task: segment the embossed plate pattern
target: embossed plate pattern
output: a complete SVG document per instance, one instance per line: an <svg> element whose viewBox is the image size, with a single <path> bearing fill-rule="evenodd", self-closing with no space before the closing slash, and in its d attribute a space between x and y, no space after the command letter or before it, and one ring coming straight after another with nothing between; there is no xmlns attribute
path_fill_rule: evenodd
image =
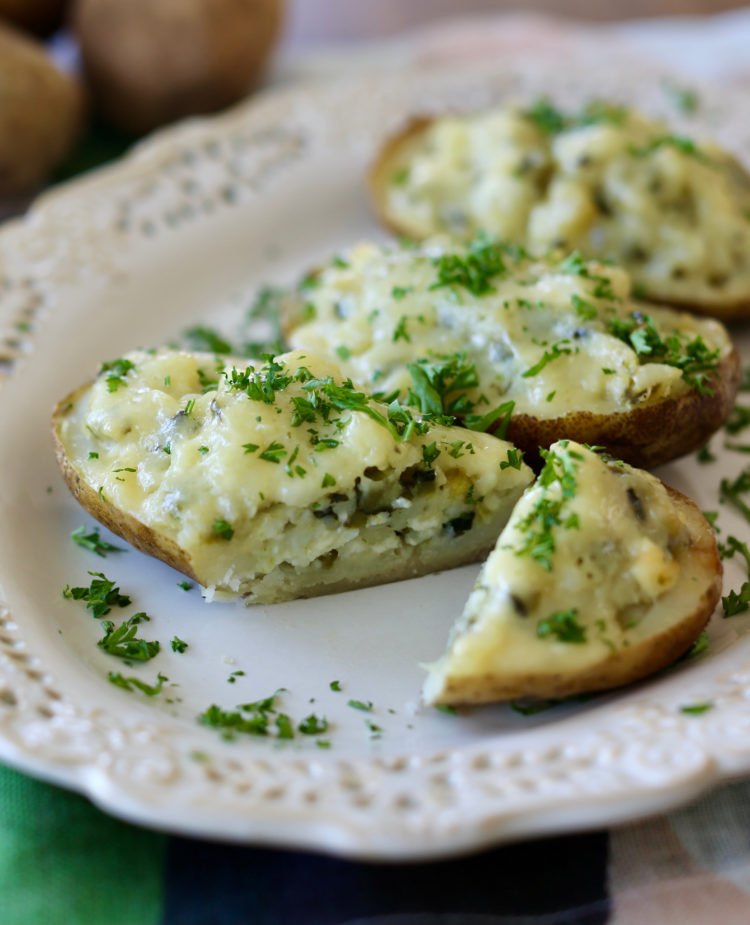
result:
<svg viewBox="0 0 750 925"><path fill-rule="evenodd" d="M187 123L158 135L120 163L42 198L27 217L0 232L0 523L0 757L11 765L83 792L108 811L146 825L199 835L323 850L349 856L392 859L443 856L534 833L604 825L678 804L721 779L750 771L750 646L745 619L712 620L709 652L638 687L524 718L503 704L454 717L418 706L422 662L437 656L472 584L476 567L339 596L270 607L206 604L168 568L131 550L100 559L69 542L69 531L89 522L65 491L51 455L47 421L54 402L124 350L167 342L198 321L233 328L261 283L287 283L316 261L362 236L381 235L368 214L361 176L378 140L411 111L483 104L500 97L553 91L562 101L612 94L673 117L655 74L627 81L617 69L580 61L575 72L549 74L539 64L511 72L433 72L274 92L217 119ZM152 682L158 670L169 678L160 697L151 698L107 684L107 671L123 668L95 646L101 630L80 604L61 598L65 584L88 584L87 571L104 571L152 617L147 636L162 640L162 654L130 673ZM327 749L308 736L284 742L246 737L229 742L195 719L211 702L229 708L280 689L281 708L298 720L313 711L330 719ZM715 439L718 462L702 467L687 458L659 473L706 509L718 509L717 482L740 471L744 457L723 449ZM684 130L715 134L740 155L750 149L744 100L705 90L702 110ZM721 528L742 537L747 525L722 507ZM738 587L743 575L733 560L727 567L727 586ZM167 642L176 634L190 644L185 654L172 653ZM346 706L349 699L373 702L368 715ZM685 714L682 705L711 703L702 715Z"/></svg>

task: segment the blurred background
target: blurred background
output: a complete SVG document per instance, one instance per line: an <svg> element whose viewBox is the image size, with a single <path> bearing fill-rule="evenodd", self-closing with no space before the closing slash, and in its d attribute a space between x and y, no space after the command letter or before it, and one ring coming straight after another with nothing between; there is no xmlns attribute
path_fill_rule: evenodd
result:
<svg viewBox="0 0 750 925"><path fill-rule="evenodd" d="M702 78L712 78L741 63L739 78L750 84L750 62L745 50L750 46L750 7L728 0L562 0L187 0L0 0L0 218L21 212L39 189L114 158L147 133L182 117L221 110L264 86L323 77L348 78L365 66L391 68L406 65L469 61L480 55L507 65L524 52L558 54L562 63L582 36L608 50L625 37L634 51L648 53L666 66L703 63ZM690 19L735 10L710 20Z"/></svg>
<svg viewBox="0 0 750 925"><path fill-rule="evenodd" d="M701 15L741 7L742 3L729 0L488 0L353 0L291 0L288 4L288 27L285 41L292 47L314 42L326 42L392 36L405 29L447 17L506 12L543 13L592 21L604 21L631 18L674 15Z"/></svg>

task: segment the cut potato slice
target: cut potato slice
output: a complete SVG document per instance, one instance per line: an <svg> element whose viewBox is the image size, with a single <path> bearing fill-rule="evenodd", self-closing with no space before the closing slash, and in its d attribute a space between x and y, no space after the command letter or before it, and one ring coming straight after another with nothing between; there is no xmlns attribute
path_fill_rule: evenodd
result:
<svg viewBox="0 0 750 925"><path fill-rule="evenodd" d="M422 411L455 415L471 428L497 428L532 459L538 448L565 437L607 447L614 456L644 467L657 465L700 447L723 422L732 407L739 383L739 358L724 327L718 321L632 301L628 274L616 266L584 261L578 254L537 259L483 237L464 247L438 237L415 247L360 244L305 279L285 303L285 326L291 346L335 358L347 375L384 395L399 394L402 401L417 402Z"/></svg>
<svg viewBox="0 0 750 925"><path fill-rule="evenodd" d="M561 441L552 447L537 483L526 491L480 574L463 613L453 629L447 652L431 667L424 688L424 701L435 704L467 704L528 697L557 698L619 686L656 672L685 652L707 623L720 597L722 569L713 530L694 503L647 473L608 459L573 442Z"/></svg>
<svg viewBox="0 0 750 925"><path fill-rule="evenodd" d="M164 351L136 352L104 365L98 379L60 402L52 418L56 453L65 480L78 501L96 518L138 548L161 559L203 585L209 595L243 595L248 602L273 602L392 581L463 564L487 555L532 474L509 444L484 434L424 423L402 406L378 404L345 380L336 366L307 354L291 353L253 365L227 366L207 355Z"/></svg>
<svg viewBox="0 0 750 925"><path fill-rule="evenodd" d="M538 255L553 247L576 248L589 258L614 260L630 272L637 288L648 300L684 306L724 318L747 317L750 313L750 175L733 157L708 141L697 143L624 106L594 103L575 114L562 113L545 100L532 105L507 104L482 112L415 118L382 146L368 179L375 210L389 229L419 239L443 232L467 239L483 231L525 246Z"/></svg>

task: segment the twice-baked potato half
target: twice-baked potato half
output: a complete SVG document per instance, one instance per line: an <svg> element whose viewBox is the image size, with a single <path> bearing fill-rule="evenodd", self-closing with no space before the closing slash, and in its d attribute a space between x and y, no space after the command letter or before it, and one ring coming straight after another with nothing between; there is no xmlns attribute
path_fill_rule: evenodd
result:
<svg viewBox="0 0 750 925"><path fill-rule="evenodd" d="M645 677L673 662L693 643L709 619L720 597L722 569L713 530L694 503L649 474L604 457L573 442L561 441L547 451L545 465L537 482L525 493L485 564L463 613L453 628L446 653L430 669L424 688L424 701L434 704L467 704L528 697L555 698L616 687Z"/></svg>
<svg viewBox="0 0 750 925"><path fill-rule="evenodd" d="M606 447L614 456L643 467L655 466L699 447L721 425L733 404L739 381L739 358L721 322L632 301L628 274L617 266L585 261L578 255L535 259L518 250L481 237L467 246L436 238L417 246L361 244L305 279L285 301L285 327L291 346L335 358L347 376L387 396L395 394L427 413L450 415L472 429L494 429L524 449L528 458L561 437Z"/></svg>
<svg viewBox="0 0 750 925"><path fill-rule="evenodd" d="M530 106L507 104L485 111L414 119L382 146L369 175L372 200L379 216L392 231L419 239L442 232L470 240L479 230L523 245L538 255L553 247L576 249L589 258L613 260L630 272L637 291L646 299L678 305L725 318L750 316L750 176L735 158L709 141L697 142L671 132L669 127L622 105L593 103L576 113L563 113L543 99Z"/></svg>
<svg viewBox="0 0 750 925"><path fill-rule="evenodd" d="M207 588L207 595L243 595L248 602L274 602L398 580L480 559L492 548L516 501L534 476L510 445L489 435L428 423L398 404L382 405L354 387L334 364L298 352L232 367L207 355L172 351L135 352L103 365L98 378L58 403L52 421L58 463L71 492L90 514L139 549L161 559Z"/></svg>

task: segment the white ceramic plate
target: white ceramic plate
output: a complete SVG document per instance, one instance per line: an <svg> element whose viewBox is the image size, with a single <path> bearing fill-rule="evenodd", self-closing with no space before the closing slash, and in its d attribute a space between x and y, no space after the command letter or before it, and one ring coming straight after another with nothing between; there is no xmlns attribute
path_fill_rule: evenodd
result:
<svg viewBox="0 0 750 925"><path fill-rule="evenodd" d="M599 93L629 97L652 110L669 108L655 78L638 88L612 73L554 76L534 67L526 73L428 73L277 92L218 119L186 124L158 136L121 163L43 199L26 218L0 233L0 363L5 373L0 418L0 755L8 764L83 792L106 810L143 824L186 833L285 846L305 846L355 857L418 858L446 855L529 834L602 825L673 806L727 775L750 772L750 642L746 620L713 618L708 653L636 688L525 717L502 704L455 717L418 706L423 662L437 657L473 583L475 567L348 594L269 607L203 603L197 590L181 590L180 575L132 550L100 559L69 541L71 530L90 523L61 484L52 456L47 424L53 403L96 371L100 363L134 347L168 342L197 321L237 329L256 289L263 283L283 283L360 236L380 235L368 213L361 177L378 139L410 111L455 105L476 106L509 93L535 96L552 85L563 100ZM80 603L62 599L63 586L88 584L87 570L103 571L133 598L133 607L153 617L144 636L161 640L164 652L146 665L129 670L96 647L102 631ZM331 722L327 734L285 741L241 736L230 743L195 719L212 702L228 709L280 689L280 707L297 721L313 711ZM713 441L720 461L704 467L687 458L659 473L708 509L718 510L718 478L737 475L746 457L724 450L721 435ZM730 95L707 93L691 132L709 129L741 152L750 120ZM158 670L169 678L161 695L151 698L107 683L111 669L154 681ZM747 525L729 509L721 509L722 534L747 535ZM734 560L727 568L727 585L738 588L744 576ZM349 698L374 703L370 715L346 706ZM190 644L184 655L169 650L174 634ZM682 705L712 703L702 715L685 714Z"/></svg>

